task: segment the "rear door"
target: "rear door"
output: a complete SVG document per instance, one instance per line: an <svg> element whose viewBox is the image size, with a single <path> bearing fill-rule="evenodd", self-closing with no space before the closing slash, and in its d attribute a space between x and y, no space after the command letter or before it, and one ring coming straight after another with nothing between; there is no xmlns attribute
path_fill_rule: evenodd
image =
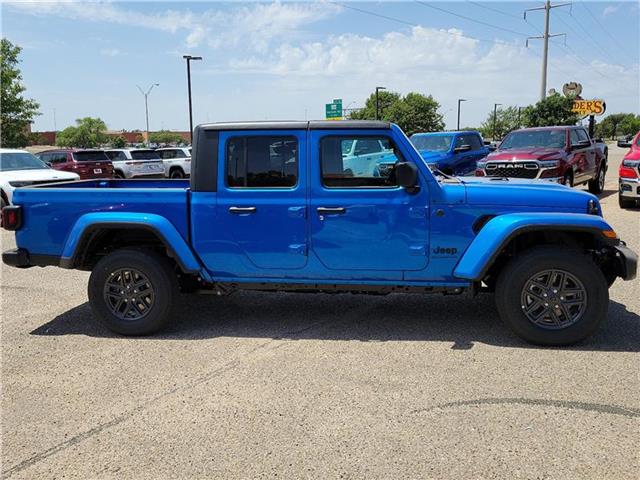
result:
<svg viewBox="0 0 640 480"><path fill-rule="evenodd" d="M398 161L403 160L387 130L316 130L311 132L311 189L309 219L312 251L326 269L333 271L332 276L336 278L394 280L402 279L404 271L423 270L428 264L428 190L425 186L413 194L398 186L393 169L378 174L366 172L357 175L349 166L344 146L352 142L366 140L370 143L381 143L386 151Z"/></svg>
<svg viewBox="0 0 640 480"><path fill-rule="evenodd" d="M576 128L570 130L571 161L574 171L574 183L582 183L592 177L590 169L590 157L593 152L591 145L581 145L581 141L586 139L579 133L583 129L574 129Z"/></svg>
<svg viewBox="0 0 640 480"><path fill-rule="evenodd" d="M212 271L247 277L285 276L287 271L300 269L307 264L308 247L306 222L307 218L306 172L307 130L238 131L220 132L218 149L217 212L215 229L211 231L211 249L203 255L203 260Z"/></svg>

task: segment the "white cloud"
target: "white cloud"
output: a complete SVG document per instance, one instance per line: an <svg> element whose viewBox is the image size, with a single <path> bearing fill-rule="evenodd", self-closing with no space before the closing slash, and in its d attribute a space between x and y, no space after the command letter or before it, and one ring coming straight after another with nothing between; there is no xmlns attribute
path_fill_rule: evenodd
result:
<svg viewBox="0 0 640 480"><path fill-rule="evenodd" d="M196 48L205 42L212 48L242 45L262 52L266 51L270 41L276 38L284 36L292 37L296 31L305 25L322 20L341 11L341 7L326 2L297 4L276 2L267 4L259 3L226 9L210 9L200 13L194 13L187 9L178 11L169 9L152 13L122 7L110 1L83 2L68 0L56 0L44 2L36 0L19 0L5 3L8 6L36 16L55 16L85 21L104 22L151 29L172 33L182 32L186 34L184 39L185 45L189 48Z"/></svg>
<svg viewBox="0 0 640 480"><path fill-rule="evenodd" d="M605 17L614 13L618 11L620 6L621 5L610 5L606 7L605 7L602 14Z"/></svg>
<svg viewBox="0 0 640 480"><path fill-rule="evenodd" d="M101 55L113 57L117 56L121 54L120 50L116 48L103 48L99 51Z"/></svg>

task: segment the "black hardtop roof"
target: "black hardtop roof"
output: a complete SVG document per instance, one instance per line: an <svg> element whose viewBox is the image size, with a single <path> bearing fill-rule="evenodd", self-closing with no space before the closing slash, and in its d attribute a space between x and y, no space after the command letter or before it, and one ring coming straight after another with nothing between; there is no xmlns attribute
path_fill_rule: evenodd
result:
<svg viewBox="0 0 640 480"><path fill-rule="evenodd" d="M299 130L328 129L389 129L391 125L390 122L383 121L363 120L343 120L339 121L323 120L315 121L262 121L240 122L225 122L205 124L201 124L197 128L205 130L288 130L292 129Z"/></svg>

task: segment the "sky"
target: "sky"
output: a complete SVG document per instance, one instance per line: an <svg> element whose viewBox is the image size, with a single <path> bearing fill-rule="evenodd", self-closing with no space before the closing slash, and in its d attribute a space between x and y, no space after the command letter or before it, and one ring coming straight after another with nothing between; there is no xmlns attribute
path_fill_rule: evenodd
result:
<svg viewBox="0 0 640 480"><path fill-rule="evenodd" d="M534 2L491 2L469 1L429 2L364 2L344 1L252 3L248 2L116 2L24 1L1 4L2 36L23 48L21 68L28 95L39 102L41 114L35 121L34 131L61 130L83 116L101 117L111 130L145 130L145 101L137 86L145 90L157 82L149 97L150 129L189 130L185 54L202 56L204 60L192 63L193 123L242 120L323 119L325 104L342 97L344 107L361 107L377 85L404 94L413 91L431 95L440 103L448 130L456 127L457 99L462 97L461 125L477 128L496 104L521 106L533 103L539 99L543 41L533 38L526 47L526 37L542 35L545 11L530 11L524 21L523 10L543 6L542 0ZM567 33L550 40L548 86L561 92L563 83L577 81L583 85L583 98L603 98L609 112L640 112L640 1L603 2L575 1L571 5L552 9L550 24L551 34Z"/></svg>

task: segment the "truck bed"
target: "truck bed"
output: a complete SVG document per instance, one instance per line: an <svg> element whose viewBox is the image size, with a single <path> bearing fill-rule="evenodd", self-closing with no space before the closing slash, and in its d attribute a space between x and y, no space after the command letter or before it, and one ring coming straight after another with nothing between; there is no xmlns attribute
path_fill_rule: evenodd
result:
<svg viewBox="0 0 640 480"><path fill-rule="evenodd" d="M30 187L18 188L14 193L14 202L24 207L23 227L15 233L18 244L32 252L44 255L60 256L74 223L84 214L102 212L122 213L127 212L161 215L170 221L183 238L188 238L188 217L187 210L189 191L189 180L133 179L129 180L113 179L96 179L81 181L47 184Z"/></svg>

